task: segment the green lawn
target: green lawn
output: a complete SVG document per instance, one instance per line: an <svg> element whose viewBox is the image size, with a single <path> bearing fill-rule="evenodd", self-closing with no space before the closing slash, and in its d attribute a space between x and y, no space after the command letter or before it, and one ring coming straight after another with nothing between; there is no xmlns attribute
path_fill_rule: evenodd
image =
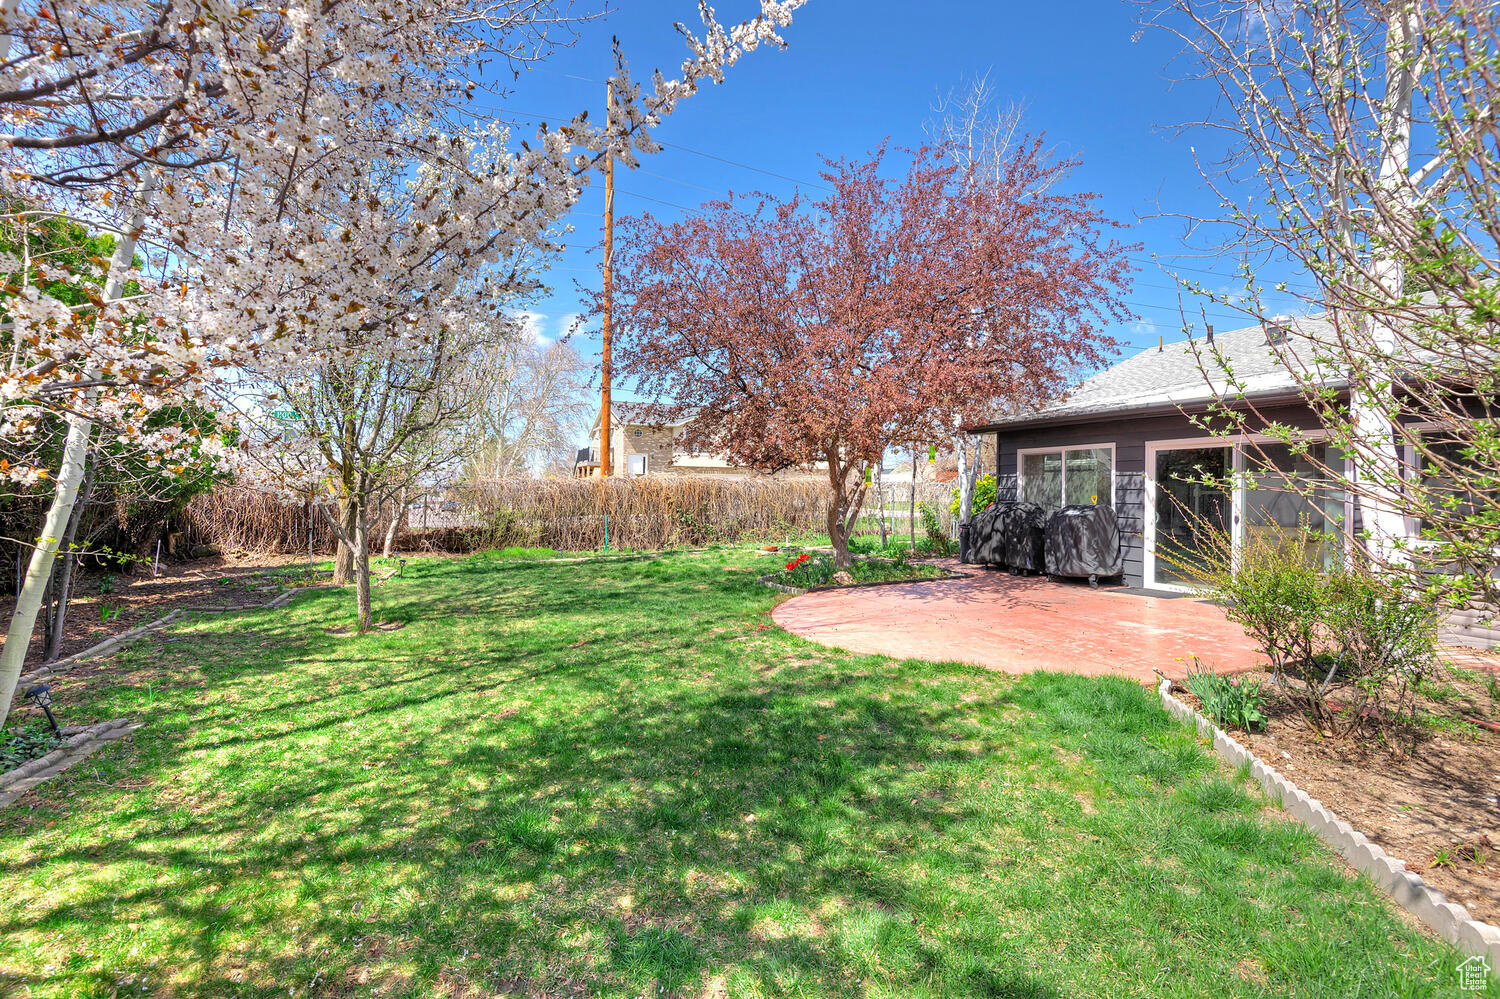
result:
<svg viewBox="0 0 1500 999"><path fill-rule="evenodd" d="M1455 953L1396 916L1390 904L1163 715L1149 694L1130 682L1041 675L1016 680L965 667L838 654L779 632L767 615L780 596L753 581L777 556L686 554L582 562L413 559L403 578L376 589L377 615L406 627L358 639L328 634L352 620L352 595L328 590L300 596L288 610L210 618L132 647L111 674L59 689L67 721L130 715L148 727L0 815L0 967L13 993L32 996L1082 996L1456 996Z"/></svg>

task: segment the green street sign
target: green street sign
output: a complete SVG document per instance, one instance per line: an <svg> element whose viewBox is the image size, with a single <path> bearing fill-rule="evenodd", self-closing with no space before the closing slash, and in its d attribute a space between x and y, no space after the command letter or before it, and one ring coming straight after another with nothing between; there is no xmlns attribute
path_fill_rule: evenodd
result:
<svg viewBox="0 0 1500 999"><path fill-rule="evenodd" d="M292 409L278 409L271 412L272 417L279 420L296 421L304 419L298 410Z"/></svg>

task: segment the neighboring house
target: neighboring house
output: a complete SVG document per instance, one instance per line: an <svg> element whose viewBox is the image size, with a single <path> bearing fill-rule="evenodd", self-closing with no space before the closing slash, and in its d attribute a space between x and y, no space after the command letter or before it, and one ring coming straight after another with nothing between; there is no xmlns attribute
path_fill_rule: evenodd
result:
<svg viewBox="0 0 1500 999"><path fill-rule="evenodd" d="M1211 436L1191 418L1205 413L1224 390L1222 376L1207 380L1189 341L1141 351L1089 379L1057 404L972 428L973 433L994 434L999 499L1031 501L1051 510L1066 504L1112 504L1120 521L1125 583L1149 589L1190 592L1203 583L1189 554L1204 543L1204 523L1220 524L1237 548L1259 533L1304 525L1332 535L1361 523L1357 504L1334 483L1317 484L1313 463L1287 446L1258 436ZM1264 419L1304 430L1313 458L1326 465L1341 459L1318 440L1326 435L1291 374L1280 364L1268 338L1298 335L1283 328L1256 326L1217 335L1215 342ZM1480 622L1447 636L1477 644L1500 643L1500 634ZM1232 488L1208 486L1199 481L1205 473L1239 480ZM1315 485L1312 504L1286 487L1289 481ZM1230 471L1247 472L1257 487L1250 489ZM1417 536L1420 525L1408 524L1408 534ZM1303 328L1323 320L1296 320Z"/></svg>
<svg viewBox="0 0 1500 999"><path fill-rule="evenodd" d="M762 473L732 464L722 455L692 453L683 444L684 432L695 416L693 410L673 420L651 417L646 406L634 403L613 403L611 407L611 445L609 452L612 474L632 477L666 475L707 475L736 478L767 477ZM590 446L578 450L574 466L574 477L583 478L601 475L600 413L596 415L590 427ZM794 478L826 473L821 463L813 469L775 473L777 478Z"/></svg>

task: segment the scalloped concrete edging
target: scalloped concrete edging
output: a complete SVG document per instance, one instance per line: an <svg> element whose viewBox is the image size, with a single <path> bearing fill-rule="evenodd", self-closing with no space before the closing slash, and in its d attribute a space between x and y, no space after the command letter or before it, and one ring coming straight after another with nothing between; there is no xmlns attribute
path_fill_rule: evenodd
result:
<svg viewBox="0 0 1500 999"><path fill-rule="evenodd" d="M1163 676L1157 688L1164 708L1177 719L1193 724L1199 733L1211 739L1216 753L1236 768L1245 766L1271 799L1346 859L1351 866L1369 877L1396 902L1440 936L1467 953L1485 956L1492 966L1500 966L1500 928L1473 918L1464 906L1448 901L1443 893L1406 868L1406 862L1388 855L1384 850L1296 786L1197 711L1171 694L1172 681Z"/></svg>
<svg viewBox="0 0 1500 999"><path fill-rule="evenodd" d="M36 785L59 775L85 759L101 746L129 735L143 725L122 717L77 730L63 729L66 736L61 746L42 757L30 761L0 775L0 809L7 807Z"/></svg>

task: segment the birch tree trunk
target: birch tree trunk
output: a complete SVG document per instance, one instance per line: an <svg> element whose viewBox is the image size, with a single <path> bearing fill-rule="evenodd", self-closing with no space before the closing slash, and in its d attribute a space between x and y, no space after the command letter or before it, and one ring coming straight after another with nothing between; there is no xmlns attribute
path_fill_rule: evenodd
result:
<svg viewBox="0 0 1500 999"><path fill-rule="evenodd" d="M43 654L44 662L51 662L56 659L61 646L77 559L77 555L72 551L81 516L90 496L97 467L97 461L89 463L87 451L85 457L86 470L85 476L68 522L68 526L60 546L63 562L57 570L55 610Z"/></svg>
<svg viewBox="0 0 1500 999"><path fill-rule="evenodd" d="M92 420L71 411L66 418L67 432L60 466L42 533L34 550L0 650L0 726L4 726L23 666L62 536L72 515L79 488L84 477L87 454L94 427ZM145 208L155 196L158 180L155 174L148 174L138 185L135 192L135 208L119 235L110 260L103 293L104 303L116 302L123 294L127 273L133 262L137 239L145 224Z"/></svg>
<svg viewBox="0 0 1500 999"><path fill-rule="evenodd" d="M406 507L408 496L408 488L403 485L398 492L396 503L390 521L387 526L383 543L383 558L391 558L394 539L406 514Z"/></svg>
<svg viewBox="0 0 1500 999"><path fill-rule="evenodd" d="M911 452L912 456L912 472L909 493L909 516L908 520L910 545L914 555L916 550L916 533L915 529L916 517L916 483L918 468L918 461L917 450L914 446Z"/></svg>
<svg viewBox="0 0 1500 999"><path fill-rule="evenodd" d="M969 460L969 444L966 435L961 434L957 444L957 466L959 486L959 507L957 521L960 528L970 523L974 481L970 473L971 464Z"/></svg>
<svg viewBox="0 0 1500 999"><path fill-rule="evenodd" d="M21 591L18 597L0 656L0 726L4 726L23 666L57 551L71 515L77 493L85 474L85 462L93 424L82 417L70 414L61 467L41 535L32 555Z"/></svg>

